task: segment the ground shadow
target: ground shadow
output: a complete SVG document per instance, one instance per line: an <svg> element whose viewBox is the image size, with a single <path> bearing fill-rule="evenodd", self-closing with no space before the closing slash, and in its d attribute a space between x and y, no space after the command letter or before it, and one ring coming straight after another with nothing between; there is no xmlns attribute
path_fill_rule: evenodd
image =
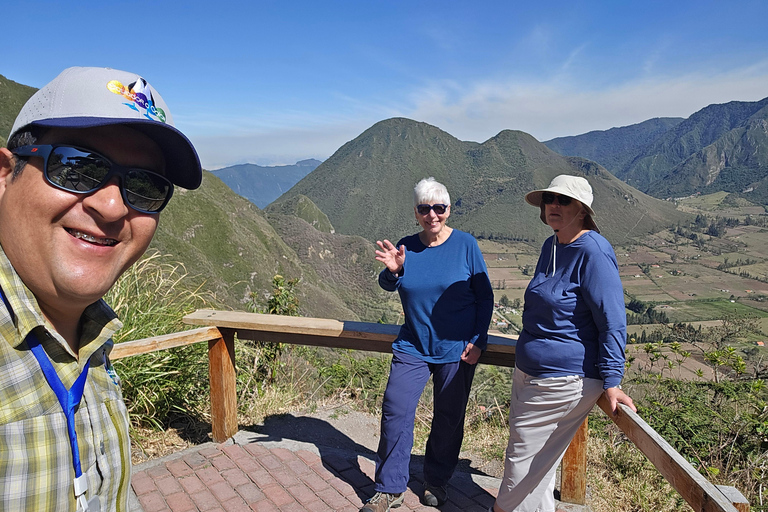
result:
<svg viewBox="0 0 768 512"><path fill-rule="evenodd" d="M359 499L364 502L374 494L374 482L360 467L358 456L362 456L371 460L375 459L375 451L357 442L326 421L316 418L281 414L266 417L263 424L244 428L240 432L252 434L251 442L268 443L309 443L317 449L324 468L338 476L342 480L354 488ZM482 486L473 480L471 473L485 475L471 467L468 460L462 459L459 463L459 467L449 483L449 503L464 511L467 504L471 502L476 506L478 502L487 508L493 503L494 497ZM423 455L412 455L410 465L410 479L407 487L418 497L423 496L423 479L422 475Z"/></svg>

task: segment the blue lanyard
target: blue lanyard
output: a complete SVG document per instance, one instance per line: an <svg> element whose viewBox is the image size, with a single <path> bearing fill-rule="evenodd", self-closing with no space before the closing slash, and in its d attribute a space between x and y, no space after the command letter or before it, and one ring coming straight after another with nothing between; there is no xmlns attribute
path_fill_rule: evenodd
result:
<svg viewBox="0 0 768 512"><path fill-rule="evenodd" d="M75 423L75 412L81 401L84 392L84 388L90 366L90 358L86 363L82 371L71 388L67 390L54 368L34 332L30 331L26 338L27 343L31 351L37 360L49 385L56 395L66 417L67 427L73 461L75 476L74 484L76 497L83 510L88 510L88 506L85 500L85 493L87 489L87 479L83 477L82 472ZM0 287L0 295L11 316L16 318L4 293Z"/></svg>
<svg viewBox="0 0 768 512"><path fill-rule="evenodd" d="M38 361L49 385L54 392L66 416L67 426L73 458L73 464L76 478L82 475L79 451L75 425L75 410L79 405L82 398L90 364L90 358L86 363L82 371L71 388L67 390L52 365L34 332L30 332L26 340L31 351Z"/></svg>

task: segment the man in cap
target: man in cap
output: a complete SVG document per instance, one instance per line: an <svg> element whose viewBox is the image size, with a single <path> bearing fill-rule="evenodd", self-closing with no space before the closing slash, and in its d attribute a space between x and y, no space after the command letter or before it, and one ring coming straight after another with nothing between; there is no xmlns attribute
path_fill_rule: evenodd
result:
<svg viewBox="0 0 768 512"><path fill-rule="evenodd" d="M192 190L201 184L202 172L198 156L190 141L172 125L172 117L162 97L142 78L132 73L104 68L69 68L32 96L16 118L6 148L0 148L0 386L0 510L70 511L75 510L106 511L127 509L130 478L130 452L128 416L118 379L108 357L113 344L111 336L122 325L102 298L122 273L143 255L153 237L161 211L172 196L174 184Z"/></svg>

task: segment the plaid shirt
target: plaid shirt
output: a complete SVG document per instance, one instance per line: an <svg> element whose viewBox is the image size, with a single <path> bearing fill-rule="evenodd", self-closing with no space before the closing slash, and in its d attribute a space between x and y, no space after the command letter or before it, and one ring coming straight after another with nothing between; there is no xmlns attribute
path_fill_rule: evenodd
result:
<svg viewBox="0 0 768 512"><path fill-rule="evenodd" d="M78 359L65 341L45 320L34 296L21 280L0 247L0 285L12 310L12 315L0 300L0 430L0 511L74 511L76 507L73 483L74 473L72 456L64 412L55 394L48 384L38 362L28 347L26 337L33 329L65 387L69 389L79 375L86 360L90 359L91 363L82 400L75 414L75 422L83 474L87 475L88 485L87 499L99 496L102 511L126 511L131 470L128 414L122 398L120 383L108 359L113 343L110 336L123 325L102 299L86 308L82 318L82 332Z"/></svg>

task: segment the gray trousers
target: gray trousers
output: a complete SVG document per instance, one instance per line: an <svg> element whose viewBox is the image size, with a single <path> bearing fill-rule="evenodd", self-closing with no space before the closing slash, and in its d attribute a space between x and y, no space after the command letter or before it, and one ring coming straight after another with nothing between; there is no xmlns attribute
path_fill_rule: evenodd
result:
<svg viewBox="0 0 768 512"><path fill-rule="evenodd" d="M557 467L574 435L595 404L603 391L603 380L570 376L547 378L533 377L516 368L514 372L509 420L510 426L510 436L506 454L504 475L496 501L496 506L507 512L555 512L554 488Z"/></svg>

